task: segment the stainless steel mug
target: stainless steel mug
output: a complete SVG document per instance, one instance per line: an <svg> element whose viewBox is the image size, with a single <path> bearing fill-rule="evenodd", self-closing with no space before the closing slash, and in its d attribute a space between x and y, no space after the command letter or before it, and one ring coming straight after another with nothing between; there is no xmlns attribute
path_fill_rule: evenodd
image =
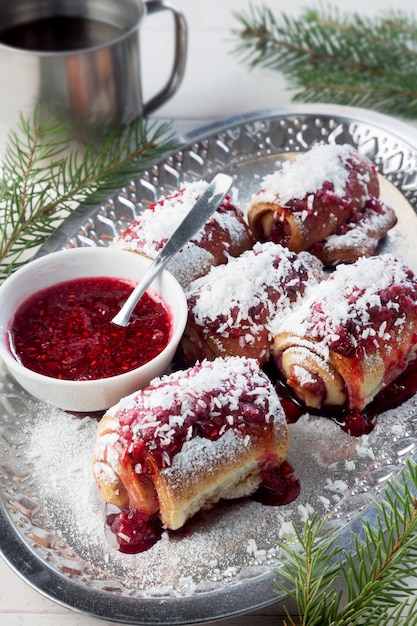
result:
<svg viewBox="0 0 417 626"><path fill-rule="evenodd" d="M48 115L73 124L78 137L87 140L98 138L114 128L127 123L142 113L146 115L162 105L176 92L182 81L185 71L187 47L187 25L182 12L165 0L0 0L0 82L2 86L0 100L0 123L11 125L17 123L20 112L27 117L36 107L41 118ZM148 102L143 103L142 92L139 28L144 18L161 11L169 11L173 14L175 35L172 69L167 81Z"/></svg>

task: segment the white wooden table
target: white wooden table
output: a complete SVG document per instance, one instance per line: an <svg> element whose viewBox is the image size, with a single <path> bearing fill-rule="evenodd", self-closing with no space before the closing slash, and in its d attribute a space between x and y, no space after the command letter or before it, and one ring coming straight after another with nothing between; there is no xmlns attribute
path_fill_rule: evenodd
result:
<svg viewBox="0 0 417 626"><path fill-rule="evenodd" d="M176 120L181 129L194 128L210 120L233 116L238 114L270 108L283 108L291 103L291 93L286 90L286 85L279 75L260 70L248 71L232 54L231 29L239 27L232 12L248 11L248 0L211 0L203 3L196 0L171 0L185 13L189 27L189 55L185 79L177 95L157 113L163 118ZM44 597L30 587L0 559L0 625L15 626L96 626L110 623L73 612ZM142 29L143 66L145 99L157 91L170 64L171 52L170 30L172 24L162 15L153 17ZM273 605L249 615L227 619L222 622L225 626L277 626L281 623L282 607ZM365 11L370 14L393 7L391 0L369 0L364 9L363 0L350 0L349 11ZM293 0L290 5L280 6L279 10L297 12L306 6L305 0ZM415 0L399 0L395 8L415 12ZM4 142L8 129L0 120L0 142ZM342 11L347 10L345 5L335 0L335 4L340 4ZM277 5L271 1L271 8Z"/></svg>
<svg viewBox="0 0 417 626"><path fill-rule="evenodd" d="M44 597L31 588L16 575L1 559L0 562L0 626L97 626L115 624L113 623L76 613L57 604ZM282 615L282 608L273 605L247 615L228 619L221 622L224 626L277 626L281 623L278 617Z"/></svg>

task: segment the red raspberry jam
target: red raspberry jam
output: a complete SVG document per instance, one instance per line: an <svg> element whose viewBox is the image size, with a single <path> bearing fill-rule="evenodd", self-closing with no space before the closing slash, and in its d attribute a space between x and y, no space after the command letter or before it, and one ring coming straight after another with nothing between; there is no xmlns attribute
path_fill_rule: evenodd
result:
<svg viewBox="0 0 417 626"><path fill-rule="evenodd" d="M107 510L105 530L107 540L112 547L120 552L127 554L137 554L148 550L162 538L163 529L158 513L150 515L143 511L129 507L121 508L107 504ZM250 498L264 505L275 506L282 506L288 504L297 498L300 492L300 482L293 468L288 462L284 461L280 467L264 469L261 473L262 481L257 490ZM171 534L185 533L185 526L177 531L165 531ZM185 523L188 530L193 525L193 517Z"/></svg>
<svg viewBox="0 0 417 626"><path fill-rule="evenodd" d="M266 430L272 430L272 417L280 411L278 400L268 379L254 359L243 359L239 357L228 357L199 363L185 370L173 371L167 376L155 379L146 387L133 396L122 400L113 411L119 423L118 447L122 451L126 451L128 464L132 460L135 466L147 466L146 455L152 455L152 464L161 469L170 467L173 457L180 452L185 443L196 437L205 438L215 442L229 429L233 430L236 436L243 439L248 435L253 436Z"/></svg>
<svg viewBox="0 0 417 626"><path fill-rule="evenodd" d="M9 332L9 344L11 352L28 369L53 378L81 381L112 377L130 371L152 360L166 347L170 338L172 323L171 316L163 302L154 299L146 293L141 299L133 312L130 324L126 327L119 327L111 321L135 286L128 281L109 277L90 277L76 279L51 286L31 296L19 308L11 321Z"/></svg>
<svg viewBox="0 0 417 626"><path fill-rule="evenodd" d="M298 497L301 488L300 481L293 468L286 460L280 466L275 468L265 469L261 472L262 482L253 496L252 499L265 505L274 506L280 506L288 504Z"/></svg>
<svg viewBox="0 0 417 626"><path fill-rule="evenodd" d="M333 419L344 431L353 436L359 436L370 433L374 429L379 414L390 409L396 408L417 393L417 358L410 363L405 371L394 381L378 393L370 404L361 411L351 411L347 409L340 409L317 411L306 407L292 394L290 390L280 378L278 374L272 370L268 373L275 382L275 387L281 401L288 423L294 423L304 414L308 412Z"/></svg>
<svg viewBox="0 0 417 626"><path fill-rule="evenodd" d="M357 288L352 290L349 299L349 312L352 316L346 319L336 328L327 326L327 312L323 308L323 302L317 302L312 306L310 319L306 334L307 337L316 341L323 341L329 333L335 338L327 342L329 348L343 355L348 356L353 353L364 355L371 353L375 350L375 339L371 333L364 338L364 323L358 315L354 316L355 310L355 303L364 295L365 291ZM378 292L378 305L367 303L366 312L372 325L379 329L384 322L386 332L395 336L399 329L397 325L400 311L402 317L414 317L417 313L417 283L414 279L411 270L407 270L407 277L402 284L392 284Z"/></svg>
<svg viewBox="0 0 417 626"><path fill-rule="evenodd" d="M376 423L378 415L384 411L398 407L417 393L417 359L410 363L405 371L398 378L377 394L372 402L360 412L354 411L350 411L342 412L340 418L342 429L354 436L359 436L371 432ZM339 418L335 420L339 423Z"/></svg>
<svg viewBox="0 0 417 626"><path fill-rule="evenodd" d="M126 510L121 510L109 513L106 520L106 535L110 544L121 552L127 554L136 554L148 550L161 538L162 532L162 527L157 515L149 516L139 510L126 508Z"/></svg>

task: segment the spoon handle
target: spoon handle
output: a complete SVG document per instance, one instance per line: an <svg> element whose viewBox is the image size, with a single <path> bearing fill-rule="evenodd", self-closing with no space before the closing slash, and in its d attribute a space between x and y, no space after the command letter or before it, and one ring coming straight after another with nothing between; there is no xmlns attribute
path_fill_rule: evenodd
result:
<svg viewBox="0 0 417 626"><path fill-rule="evenodd" d="M174 232L161 251L156 257L141 280L132 292L118 313L114 317L112 322L120 326L127 326L134 308L146 290L156 277L165 267L169 261L192 237L206 222L221 203L231 188L233 180L231 176L221 173L215 176L207 188Z"/></svg>

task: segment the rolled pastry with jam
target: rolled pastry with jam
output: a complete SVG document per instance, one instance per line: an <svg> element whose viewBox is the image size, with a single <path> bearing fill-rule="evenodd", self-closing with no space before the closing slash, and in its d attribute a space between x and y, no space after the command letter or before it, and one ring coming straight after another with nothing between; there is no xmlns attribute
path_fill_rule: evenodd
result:
<svg viewBox="0 0 417 626"><path fill-rule="evenodd" d="M255 360L231 357L211 362L203 362L190 369L173 373L153 380L148 387L123 399L106 413L99 425L93 453L93 473L105 501L150 516L158 514L164 528L175 530L179 528L200 509L209 508L221 499L235 499L253 494L262 481L262 473L280 467L287 455L289 442L286 420L274 387Z"/></svg>
<svg viewBox="0 0 417 626"><path fill-rule="evenodd" d="M339 265L327 280L314 287L295 312L285 320L277 323L274 329L274 359L279 372L296 397L309 407L316 409L337 407L360 411L364 409L381 390L397 378L416 357L417 343L417 282L413 272L402 263L390 255L362 258L351 265Z"/></svg>
<svg viewBox="0 0 417 626"><path fill-rule="evenodd" d="M206 223L169 263L167 269L175 276L182 286L186 286L189 282L206 273L213 266L226 263L230 256L236 256L253 245L253 237L242 212L232 201L229 195L224 200ZM134 222L112 241L111 246L139 253L154 259L195 203L209 186L206 181L201 180L196 182L184 183L178 191L149 205Z"/></svg>
<svg viewBox="0 0 417 626"><path fill-rule="evenodd" d="M375 253L380 242L386 235L390 229L396 225L397 219L395 213L391 207L379 199L374 199L367 202L365 208L361 211L356 211L350 220L340 225L335 232L327 237L322 241L314 244L310 247L309 251L320 259L326 267L333 267L340 263L351 263L364 256L371 256Z"/></svg>
<svg viewBox="0 0 417 626"><path fill-rule="evenodd" d="M186 290L188 309L188 319L181 345L186 362L191 364L204 358L213 359L217 356L233 355L255 358L263 365L270 357L273 338L269 324L272 319L283 318L291 313L298 305L308 286L324 278L322 264L313 256L306 252L297 254L280 245L269 242L261 243L257 242L251 250L246 251L236 258L230 259L227 265L213 267L208 274L192 282Z"/></svg>
<svg viewBox="0 0 417 626"><path fill-rule="evenodd" d="M288 247L294 251L308 250L314 244L323 240L336 231L338 227L350 220L354 214L379 197L379 181L375 166L350 145L333 145L328 144L315 146L307 152L301 154L293 161L285 161L282 168L264 178L260 189L251 199L247 214L249 224L257 240L264 241L270 240Z"/></svg>

